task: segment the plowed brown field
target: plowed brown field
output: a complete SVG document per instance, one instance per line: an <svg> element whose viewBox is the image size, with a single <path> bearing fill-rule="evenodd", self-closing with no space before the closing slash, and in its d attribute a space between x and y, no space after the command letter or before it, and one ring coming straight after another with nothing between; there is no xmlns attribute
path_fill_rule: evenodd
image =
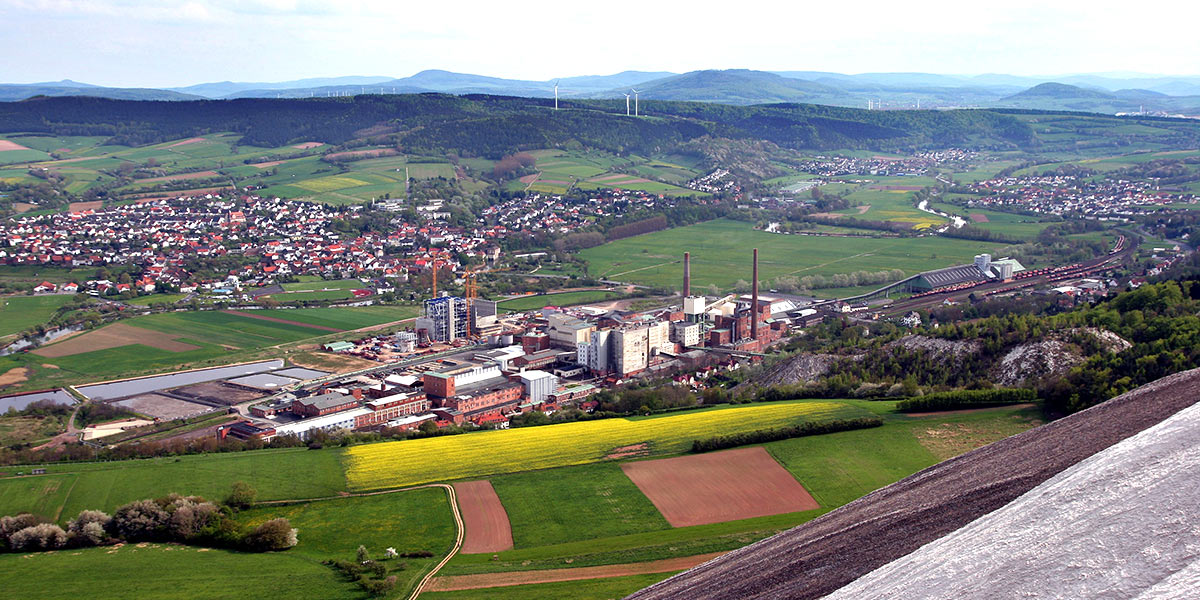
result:
<svg viewBox="0 0 1200 600"><path fill-rule="evenodd" d="M621 464L621 468L658 509L673 527L683 527L816 509L819 505L795 478L760 446L705 454Z"/></svg>
<svg viewBox="0 0 1200 600"><path fill-rule="evenodd" d="M511 528L507 514L489 480L453 483L464 522L465 536L461 551L465 554L498 552L513 548Z"/></svg>

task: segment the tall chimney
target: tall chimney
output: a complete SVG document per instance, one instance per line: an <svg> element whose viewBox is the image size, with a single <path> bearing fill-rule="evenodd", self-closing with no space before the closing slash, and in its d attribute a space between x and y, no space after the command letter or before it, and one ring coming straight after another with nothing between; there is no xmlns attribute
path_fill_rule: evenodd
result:
<svg viewBox="0 0 1200 600"><path fill-rule="evenodd" d="M684 271L683 294L685 298L690 296L690 253L685 251L683 261Z"/></svg>
<svg viewBox="0 0 1200 600"><path fill-rule="evenodd" d="M752 286L751 328L751 339L758 340L758 315L759 287L758 264L758 248L753 248L753 266L752 273L753 277Z"/></svg>

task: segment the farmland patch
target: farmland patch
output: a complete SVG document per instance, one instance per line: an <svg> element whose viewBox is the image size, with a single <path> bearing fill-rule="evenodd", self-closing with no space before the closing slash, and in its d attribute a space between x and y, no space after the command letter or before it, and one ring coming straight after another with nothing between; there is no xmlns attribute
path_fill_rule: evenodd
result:
<svg viewBox="0 0 1200 600"><path fill-rule="evenodd" d="M34 350L33 353L44 357L55 358L135 344L139 344L171 352L182 352L201 349L199 346L177 341L177 335L169 335L120 323L116 323L94 331Z"/></svg>
<svg viewBox="0 0 1200 600"><path fill-rule="evenodd" d="M646 418L609 419L488 432L355 446L347 450L347 479L354 490L368 490L485 476L561 466L599 462L615 448L650 441L658 454L683 451L693 440L710 436L718 432L728 434L808 421L823 421L864 416L863 409L833 402L786 402L748 406L726 407ZM441 460L429 461L429 456L438 456Z"/></svg>
<svg viewBox="0 0 1200 600"><path fill-rule="evenodd" d="M818 509L819 505L797 480L760 446L698 455L625 463L621 468L647 496L674 528Z"/></svg>
<svg viewBox="0 0 1200 600"><path fill-rule="evenodd" d="M16 143L9 140L0 139L0 152L9 151L28 150L32 149Z"/></svg>
<svg viewBox="0 0 1200 600"><path fill-rule="evenodd" d="M453 485L464 522L465 535L461 552L469 554L499 552L513 547L513 538L508 516L491 483L485 479L476 481L458 482Z"/></svg>

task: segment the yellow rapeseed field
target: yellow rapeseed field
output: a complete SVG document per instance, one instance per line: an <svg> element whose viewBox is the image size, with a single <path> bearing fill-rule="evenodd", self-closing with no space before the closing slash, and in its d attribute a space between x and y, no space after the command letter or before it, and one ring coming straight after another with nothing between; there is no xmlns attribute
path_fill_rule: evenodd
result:
<svg viewBox="0 0 1200 600"><path fill-rule="evenodd" d="M869 416L866 411L844 404L829 402L781 403L743 406L638 419L610 419L374 444L352 447L346 453L348 486L355 491L389 488L602 461L614 448L648 442L653 453L670 453L685 451L694 439L812 421Z"/></svg>

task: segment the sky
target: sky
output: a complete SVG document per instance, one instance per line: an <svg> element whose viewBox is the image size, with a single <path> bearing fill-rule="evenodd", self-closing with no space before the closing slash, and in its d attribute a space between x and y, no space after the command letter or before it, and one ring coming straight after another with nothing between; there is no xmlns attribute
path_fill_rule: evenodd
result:
<svg viewBox="0 0 1200 600"><path fill-rule="evenodd" d="M1043 75L1127 72L1200 76L1200 37L1193 32L1200 19L1200 2L1150 0L1139 2L1015 0L985 3L967 0L810 2L648 1L585 2L530 0L519 2L348 0L321 2L309 0L0 0L0 82L23 83L68 79L115 87L170 87L217 81L269 82L348 75L405 77L430 68L519 79L543 80L576 75L605 75L627 70L687 72L702 69L814 70L847 73L878 72Z"/></svg>

